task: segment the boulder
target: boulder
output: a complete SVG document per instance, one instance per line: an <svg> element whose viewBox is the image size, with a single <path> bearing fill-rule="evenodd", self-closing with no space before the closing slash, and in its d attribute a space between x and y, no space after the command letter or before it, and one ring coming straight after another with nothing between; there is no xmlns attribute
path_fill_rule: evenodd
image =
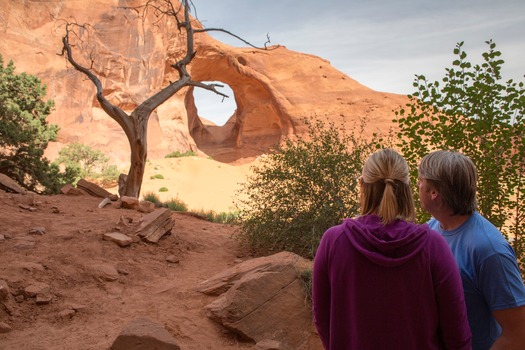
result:
<svg viewBox="0 0 525 350"><path fill-rule="evenodd" d="M6 191L7 192L12 192L16 193L25 194L27 193L27 191L19 185L15 181L4 174L0 173L0 189L2 189Z"/></svg>
<svg viewBox="0 0 525 350"><path fill-rule="evenodd" d="M311 315L311 307L307 300L303 282L298 278L301 270L311 268L311 262L291 253L283 252L270 256L246 261L215 276L200 284L197 289L203 293L214 294L223 292L215 301L205 307L208 317L234 332L263 346L263 344L271 344L268 348L289 349L305 349L310 343L319 344L319 340L314 330Z"/></svg>

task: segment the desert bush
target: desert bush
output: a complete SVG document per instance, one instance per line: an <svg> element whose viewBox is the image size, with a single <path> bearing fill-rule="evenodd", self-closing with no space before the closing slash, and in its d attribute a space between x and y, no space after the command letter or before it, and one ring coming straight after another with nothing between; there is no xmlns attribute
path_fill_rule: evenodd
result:
<svg viewBox="0 0 525 350"><path fill-rule="evenodd" d="M164 179L164 176L161 174L157 174L150 176L150 179Z"/></svg>
<svg viewBox="0 0 525 350"><path fill-rule="evenodd" d="M256 254L267 254L285 250L294 252L308 259L314 256L321 236L327 228L340 223L343 218L357 215L359 206L358 180L364 160L371 154L376 145L376 139L366 141L361 136L366 124L363 120L353 131L348 132L332 123L327 125L319 119L311 121L305 120L308 131L306 136L285 140L275 152L262 158L257 166L252 167L252 174L242 186L235 198L235 204L239 210L240 230L240 239Z"/></svg>
<svg viewBox="0 0 525 350"><path fill-rule="evenodd" d="M66 166L77 167L80 169L80 176L91 178L97 169L101 167L101 164L107 163L109 160L101 151L92 149L90 146L80 143L75 142L67 145L59 151L59 155L55 162Z"/></svg>
<svg viewBox="0 0 525 350"><path fill-rule="evenodd" d="M165 156L165 158L177 158L181 157L196 156L197 154L195 152L191 151L182 152L178 151L175 151Z"/></svg>
<svg viewBox="0 0 525 350"><path fill-rule="evenodd" d="M153 192L147 192L143 194L143 199L144 201L148 201L153 203L158 207L162 206L162 202L160 200L159 195Z"/></svg>
<svg viewBox="0 0 525 350"><path fill-rule="evenodd" d="M173 198L165 202L163 202L161 206L168 208L173 211L180 211L184 212L188 211L188 207L187 206L183 201L177 198Z"/></svg>
<svg viewBox="0 0 525 350"><path fill-rule="evenodd" d="M299 281L300 281L305 292L306 303L311 305L312 303L312 269L304 269L298 271L298 275Z"/></svg>
<svg viewBox="0 0 525 350"><path fill-rule="evenodd" d="M441 84L437 81L431 83L422 75L417 75L413 85L417 89L409 98L409 103L395 112L396 116L394 120L399 126L399 146L410 165L413 184L417 178L417 165L423 156L435 149L456 150L468 155L476 165L479 174L478 187L479 212L483 215L502 231L507 238L511 238L514 249L522 265L525 264L525 208L523 204L525 193L525 91L523 82L516 83L512 79L502 84L501 68L504 62L501 58L501 52L497 51L495 42L488 41L489 50L482 54L483 63L474 65L467 60L467 54L463 49L463 43L458 43L454 51L456 57L451 68L447 68ZM423 221L428 219L428 215L419 209L418 219Z"/></svg>
<svg viewBox="0 0 525 350"><path fill-rule="evenodd" d="M159 192L168 192L169 191L167 187L161 187L160 189L159 187Z"/></svg>
<svg viewBox="0 0 525 350"><path fill-rule="evenodd" d="M105 164L102 168L101 172L95 174L95 179L104 187L110 187L115 185L118 184L118 180L120 173L121 175L121 170L118 169L116 165L110 164Z"/></svg>
<svg viewBox="0 0 525 350"><path fill-rule="evenodd" d="M205 211L203 210L196 210L195 213L206 217L208 221L216 223L227 224L234 224L238 223L240 213L236 211L232 212L216 212L212 210Z"/></svg>
<svg viewBox="0 0 525 350"><path fill-rule="evenodd" d="M50 100L45 101L46 88L37 77L25 73L15 74L15 66L11 60L6 67L0 54L0 173L5 174L27 189L41 193L57 193L61 186L69 182L76 173L76 169L68 169L64 172L60 172L59 167L53 164L43 156L49 142L56 140L59 129L57 125L49 124L46 119L54 107L54 102Z"/></svg>
<svg viewBox="0 0 525 350"><path fill-rule="evenodd" d="M66 168L76 169L79 173L73 182L74 185L79 179L84 178L97 181L103 186L108 186L116 183L120 174L119 169L114 165L109 164L109 157L99 150L96 150L85 144L75 142L67 145L59 151L59 155L55 161L56 164L61 165L65 165Z"/></svg>

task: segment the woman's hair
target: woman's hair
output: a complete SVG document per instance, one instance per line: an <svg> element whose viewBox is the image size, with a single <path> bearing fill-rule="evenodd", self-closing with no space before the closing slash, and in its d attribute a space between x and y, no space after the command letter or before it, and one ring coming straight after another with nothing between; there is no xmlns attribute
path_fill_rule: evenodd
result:
<svg viewBox="0 0 525 350"><path fill-rule="evenodd" d="M415 211L409 177L409 170L406 160L393 149L386 148L375 152L366 161L362 171L362 175L360 179L361 185L361 215L375 214L382 218L382 224L387 224L397 219L402 219L408 221L413 221L415 217Z"/></svg>
<svg viewBox="0 0 525 350"><path fill-rule="evenodd" d="M477 188L477 171L475 166L471 159L465 155L461 153L453 151L445 151L441 150L430 153L421 160L418 171L419 178L424 179L439 193L443 201L452 211L454 215L471 215L477 208L476 194Z"/></svg>

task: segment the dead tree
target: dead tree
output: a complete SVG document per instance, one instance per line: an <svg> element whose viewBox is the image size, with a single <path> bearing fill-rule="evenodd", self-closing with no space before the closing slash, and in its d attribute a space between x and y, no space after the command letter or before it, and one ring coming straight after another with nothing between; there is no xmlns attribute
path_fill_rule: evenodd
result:
<svg viewBox="0 0 525 350"><path fill-rule="evenodd" d="M193 28L190 15L190 0L183 0L176 6L169 0L149 0L142 6L125 8L137 11L144 17L148 10L152 10L157 17L170 16L176 19L178 30L186 33L186 51L184 57L171 65L179 73L179 79L173 82L140 104L129 114L107 100L103 93L103 87L99 79L92 70L81 65L74 59L70 39L72 35L78 35L76 30L85 29L87 25L81 25L67 21L65 28L65 34L62 39L63 46L62 53L73 67L84 74L92 81L96 88L96 98L104 111L121 126L129 142L131 153L129 170L125 184L121 194L127 196L139 198L147 157L147 128L149 118L153 111L184 87L194 86L210 90L224 97L229 97L216 89L223 85L215 84L206 84L192 80L187 68L196 53L194 46L194 34L209 31L222 31L239 39L245 43L255 48L255 46L226 30L217 28Z"/></svg>

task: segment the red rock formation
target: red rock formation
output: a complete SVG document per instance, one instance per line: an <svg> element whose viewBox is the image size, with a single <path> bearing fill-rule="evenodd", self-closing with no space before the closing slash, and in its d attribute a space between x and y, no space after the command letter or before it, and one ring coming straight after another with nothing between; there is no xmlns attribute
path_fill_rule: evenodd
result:
<svg viewBox="0 0 525 350"><path fill-rule="evenodd" d="M330 65L328 61L315 56L291 51L282 46L268 50L237 48L220 43L204 33L195 35L197 54L190 66L192 78L198 81L220 81L229 85L234 92L237 110L224 126L206 125L199 119L191 88L181 91L158 109L151 119L148 128L148 153L150 158L157 158L174 151L199 150L221 161L230 162L248 160L260 154L286 136L304 132L301 118L317 116L325 120L342 121L350 125L360 117L368 117L370 134L391 125L392 110L407 100L404 96L373 91L353 80ZM89 42L83 58L85 65L89 66L89 51L94 53L94 70L101 80L108 100L129 111L177 77L177 72L169 65L177 60L184 45L184 39L174 27L173 22L152 26L151 19L143 22L135 11L118 7L142 4L141 0L72 0L22 1L7 1L0 10L0 52L6 61L13 59L18 73L23 71L39 76L48 87L48 97L55 101L56 109L48 120L60 126L59 141L48 153L51 159L64 144L76 141L85 143L103 151L114 159L126 163L129 157L129 148L126 137L118 125L100 109L94 97L94 86L82 74L74 70L59 54L62 48L63 20L75 20L79 23L90 23L95 31Z"/></svg>

